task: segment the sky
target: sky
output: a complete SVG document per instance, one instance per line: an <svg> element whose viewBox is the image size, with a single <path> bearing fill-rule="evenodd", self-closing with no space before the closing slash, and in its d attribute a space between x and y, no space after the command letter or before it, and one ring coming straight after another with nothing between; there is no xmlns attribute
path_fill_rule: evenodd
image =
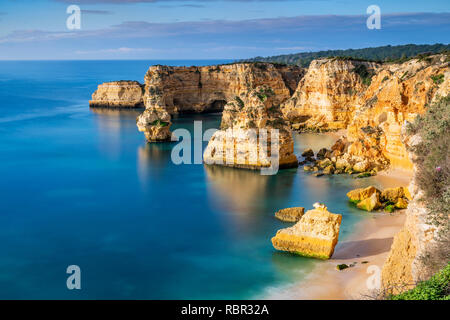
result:
<svg viewBox="0 0 450 320"><path fill-rule="evenodd" d="M372 0L368 1L336 0L0 0L0 60L34 60L149 59L236 59L332 49L364 48L384 45L450 43L450 0ZM377 5L381 12L381 29L368 29L366 23L370 15L366 9L371 5ZM71 14L66 11L71 4L80 7L80 29L68 29L66 23Z"/></svg>

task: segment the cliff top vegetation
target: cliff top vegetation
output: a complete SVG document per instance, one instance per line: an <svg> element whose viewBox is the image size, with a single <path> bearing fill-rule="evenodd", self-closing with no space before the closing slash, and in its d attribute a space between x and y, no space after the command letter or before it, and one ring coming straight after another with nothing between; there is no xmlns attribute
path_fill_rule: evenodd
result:
<svg viewBox="0 0 450 320"><path fill-rule="evenodd" d="M254 62L268 62L282 64L288 64L297 65L303 67L308 67L312 60L323 58L328 58L335 57L362 61L383 62L402 62L415 57L425 56L433 54L441 53L450 51L450 44L419 45L411 44L406 45L373 47L371 48L354 49L340 50L332 50L312 52L307 52L274 56L266 57L257 57L243 60L241 61Z"/></svg>

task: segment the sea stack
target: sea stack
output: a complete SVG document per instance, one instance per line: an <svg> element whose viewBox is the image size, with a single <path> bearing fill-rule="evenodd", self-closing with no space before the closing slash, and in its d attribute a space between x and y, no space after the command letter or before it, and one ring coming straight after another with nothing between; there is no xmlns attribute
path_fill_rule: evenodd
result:
<svg viewBox="0 0 450 320"><path fill-rule="evenodd" d="M113 82L107 82L99 85L96 91L92 95L92 99L89 101L90 107L107 108L144 108L143 97L143 87L138 81L115 81Z"/></svg>
<svg viewBox="0 0 450 320"><path fill-rule="evenodd" d="M165 109L157 107L152 107L145 110L137 119L137 126L139 131L144 133L146 138L148 142L167 142L172 140L172 135L170 130L171 124L171 118L169 114Z"/></svg>
<svg viewBox="0 0 450 320"><path fill-rule="evenodd" d="M340 226L342 219L342 215L338 214L330 213L325 206L317 206L315 209L307 211L295 225L291 227L279 230L276 235L272 239L272 243L275 249L294 253L302 256L323 259L328 259L333 255L335 247L338 241Z"/></svg>
<svg viewBox="0 0 450 320"><path fill-rule="evenodd" d="M204 160L205 164L211 164L242 168L254 169L267 168L277 166L277 168L298 167L298 161L294 153L292 133L288 122L284 120L279 108L280 100L270 87L263 85L251 90L245 94L236 97L225 106L220 130L216 132L210 140L204 154Z"/></svg>

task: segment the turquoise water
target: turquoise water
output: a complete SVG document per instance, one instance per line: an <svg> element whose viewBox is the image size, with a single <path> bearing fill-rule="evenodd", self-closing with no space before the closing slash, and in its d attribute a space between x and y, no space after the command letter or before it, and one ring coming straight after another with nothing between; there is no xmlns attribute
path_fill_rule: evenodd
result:
<svg viewBox="0 0 450 320"><path fill-rule="evenodd" d="M170 156L174 143L147 144L142 134L137 131L135 121L138 111L89 110L88 101L98 83L119 79L142 80L146 70L154 61L87 61L83 62L0 62L0 299L242 299L260 297L269 288L281 288L285 285L302 279L319 262L278 252L272 248L270 239L278 229L290 225L276 220L273 216L277 209L292 206L304 206L308 208L316 201L324 202L332 212L343 213L341 240L353 232L355 223L367 216L348 205L345 195L349 189L374 183L370 178L357 180L344 176L315 178L299 169L284 170L275 176L262 176L252 171L197 165L173 165ZM220 114L180 116L174 119L174 128L186 128L192 132L194 120L202 120L204 129L219 127ZM316 150L323 146L330 146L334 139L326 135L303 134L295 136L297 153L309 146ZM81 290L66 289L66 267L73 264L81 266ZM162 64L185 65L218 63L207 61L157 61Z"/></svg>

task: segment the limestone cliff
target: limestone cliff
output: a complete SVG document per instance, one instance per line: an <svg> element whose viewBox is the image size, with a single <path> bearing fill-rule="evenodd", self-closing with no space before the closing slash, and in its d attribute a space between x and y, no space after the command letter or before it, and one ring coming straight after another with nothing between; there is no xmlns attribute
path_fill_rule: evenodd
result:
<svg viewBox="0 0 450 320"><path fill-rule="evenodd" d="M422 59L414 59L401 64L386 64L377 74L372 77L371 84L364 93L362 106L355 113L354 117L347 130L347 137L352 143L349 149L349 154L372 157L375 155L379 157L383 156L389 160L391 167L411 170L412 166L401 138L401 129L404 121L411 121L419 114L424 112L427 104L431 102L439 94L448 95L450 88L450 75L448 58L443 54Z"/></svg>
<svg viewBox="0 0 450 320"><path fill-rule="evenodd" d="M292 133L288 123L283 118L279 108L280 98L269 86L260 86L255 89L236 97L226 105L222 117L221 130L217 131L210 140L204 154L204 163L253 169L274 167L278 168L298 166L298 160L294 154Z"/></svg>
<svg viewBox="0 0 450 320"><path fill-rule="evenodd" d="M417 115L424 112L427 104L433 101L438 96L447 96L450 90L449 57L443 54L417 59L413 59L401 64L380 64L333 58L313 61L293 96L282 105L283 114L291 122L293 129L319 131L345 128L347 131L344 161L354 162L369 161L378 169L386 167L388 163L393 167L411 170L412 166L400 136L401 127L405 120L412 121Z"/></svg>
<svg viewBox="0 0 450 320"><path fill-rule="evenodd" d="M270 86L280 103L290 97L304 73L302 68L295 66L285 66L266 63L235 63L237 64L197 67L175 67L158 65L150 67L145 76L145 95L144 100L147 108L156 104L164 108L171 114L193 112L213 112L222 111L226 103L258 86L265 85Z"/></svg>
<svg viewBox="0 0 450 320"><path fill-rule="evenodd" d="M334 58L313 60L305 75L299 84L297 89L291 98L283 104L282 109L285 117L299 129L308 130L329 130L346 128L352 119L356 109L363 103L361 93L365 91L366 86L364 82L368 76L376 71L380 66L379 64Z"/></svg>
<svg viewBox="0 0 450 320"><path fill-rule="evenodd" d="M89 102L91 107L114 108L144 108L143 99L143 87L138 81L114 81L100 84L95 92L93 93L92 98Z"/></svg>

